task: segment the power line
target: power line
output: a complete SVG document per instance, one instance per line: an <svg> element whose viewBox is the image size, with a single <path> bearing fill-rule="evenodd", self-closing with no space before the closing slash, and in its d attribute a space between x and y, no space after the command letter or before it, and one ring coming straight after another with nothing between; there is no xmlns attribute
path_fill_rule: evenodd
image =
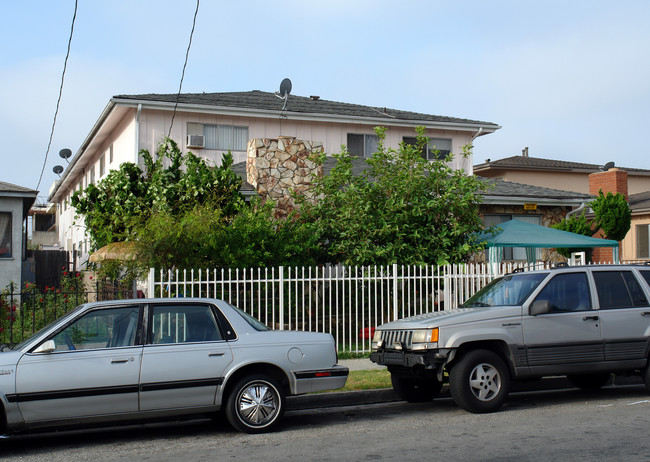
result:
<svg viewBox="0 0 650 462"><path fill-rule="evenodd" d="M171 138L171 133L181 91L190 50L194 31L195 30L196 20L198 13L200 0L197 0L196 5L195 14L194 12L193 22L188 45L185 56L185 60L183 68L178 91L174 107L167 138Z"/></svg>
<svg viewBox="0 0 650 462"><path fill-rule="evenodd" d="M64 84L67 62L69 57L74 28L77 12L78 0L75 0L75 5L74 10L68 43L66 56L65 58L58 98L52 126L44 161L38 183L35 189L38 190L42 180L53 138L58 113Z"/></svg>

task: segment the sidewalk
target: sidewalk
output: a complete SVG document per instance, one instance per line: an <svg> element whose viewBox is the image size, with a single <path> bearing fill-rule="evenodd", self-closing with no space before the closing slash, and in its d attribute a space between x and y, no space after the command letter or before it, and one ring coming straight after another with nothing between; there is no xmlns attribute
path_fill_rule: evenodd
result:
<svg viewBox="0 0 650 462"><path fill-rule="evenodd" d="M338 364L349 368L350 371L373 370L379 370L386 369L386 367L372 362L369 358L361 358L359 359L339 360Z"/></svg>

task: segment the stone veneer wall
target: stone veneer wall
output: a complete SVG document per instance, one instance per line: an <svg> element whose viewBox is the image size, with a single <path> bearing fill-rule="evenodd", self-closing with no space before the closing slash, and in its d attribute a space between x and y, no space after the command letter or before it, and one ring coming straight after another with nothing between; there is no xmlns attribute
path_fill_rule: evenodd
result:
<svg viewBox="0 0 650 462"><path fill-rule="evenodd" d="M253 139L248 142L246 171L248 183L255 187L259 196L264 200L270 198L277 203L275 213L276 217L284 217L295 208L295 202L292 196L292 192L311 197L313 193L311 187L314 178L323 174L323 167L314 162L313 156L322 153L324 148L322 143L296 139L292 137L280 137L276 139Z"/></svg>

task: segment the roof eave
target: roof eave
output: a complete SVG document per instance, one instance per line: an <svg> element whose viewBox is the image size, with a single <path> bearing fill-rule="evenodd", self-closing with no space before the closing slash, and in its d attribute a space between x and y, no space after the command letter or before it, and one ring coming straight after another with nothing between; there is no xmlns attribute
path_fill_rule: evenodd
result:
<svg viewBox="0 0 650 462"><path fill-rule="evenodd" d="M59 202L58 194L62 186L66 184L66 180L82 156L84 152L96 137L99 131L104 124L110 113L116 105L115 99L112 97L93 126L91 130L67 166L60 179L55 182L52 189L49 194L48 199L49 202Z"/></svg>
<svg viewBox="0 0 650 462"><path fill-rule="evenodd" d="M365 117L346 115L336 115L316 113L296 112L250 108L196 104L179 103L176 108L176 112L192 112L249 117L254 116L262 118L277 118L281 116L298 120L337 123L346 123L353 122L372 126L385 125L409 127L422 126L449 130L474 131L483 128L482 134L492 133L502 127L496 124L476 122L454 122L400 119L389 117ZM143 109L164 110L174 111L175 102L157 101L117 98L116 102L121 105L135 107L141 104Z"/></svg>

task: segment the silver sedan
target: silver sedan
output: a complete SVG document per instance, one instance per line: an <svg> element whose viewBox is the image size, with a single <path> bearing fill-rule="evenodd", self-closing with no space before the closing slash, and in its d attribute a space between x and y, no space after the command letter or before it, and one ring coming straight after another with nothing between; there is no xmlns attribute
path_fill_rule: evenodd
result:
<svg viewBox="0 0 650 462"><path fill-rule="evenodd" d="M272 430L284 413L286 396L343 387L348 375L348 369L338 365L334 340L330 334L309 332L273 331L249 315L221 300L193 299L139 299L83 304L12 349L4 348L0 356L0 394L2 433L9 434L41 428L170 417L187 414L208 414L223 410L233 427L243 432L256 433Z"/></svg>

